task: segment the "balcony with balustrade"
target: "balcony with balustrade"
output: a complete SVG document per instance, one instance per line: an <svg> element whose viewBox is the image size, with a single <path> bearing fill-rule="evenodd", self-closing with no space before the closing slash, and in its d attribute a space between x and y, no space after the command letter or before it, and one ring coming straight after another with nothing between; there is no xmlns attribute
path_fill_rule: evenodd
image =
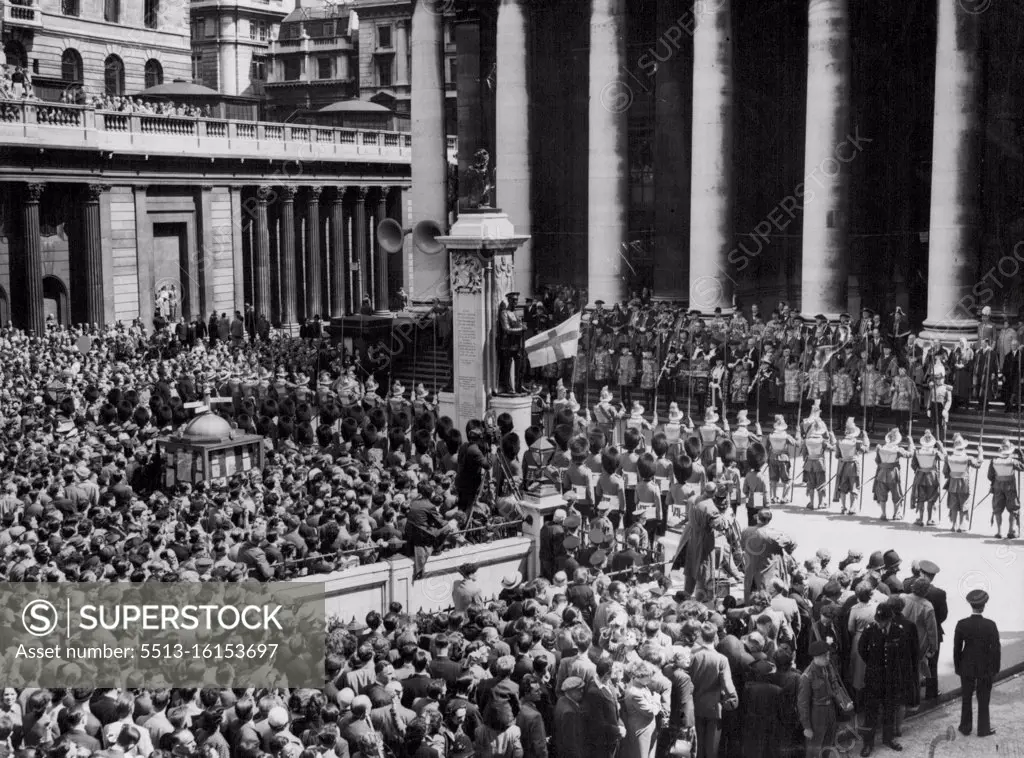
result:
<svg viewBox="0 0 1024 758"><path fill-rule="evenodd" d="M142 154L148 156L193 156L207 158L357 162L376 164L409 164L411 160L411 135L407 133L310 125L228 120L204 117L186 117L96 110L92 107L20 100L0 100L0 148L28 147L43 149L81 150L120 154Z"/></svg>
<svg viewBox="0 0 1024 758"><path fill-rule="evenodd" d="M42 28L42 15L38 0L0 0L3 7L3 22L5 26L34 28Z"/></svg>

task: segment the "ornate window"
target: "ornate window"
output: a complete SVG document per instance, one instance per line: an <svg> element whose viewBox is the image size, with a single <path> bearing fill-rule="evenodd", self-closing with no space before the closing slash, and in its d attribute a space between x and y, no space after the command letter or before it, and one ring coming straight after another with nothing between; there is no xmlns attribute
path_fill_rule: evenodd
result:
<svg viewBox="0 0 1024 758"><path fill-rule="evenodd" d="M158 60L151 59L146 62L144 71L145 83L145 88L153 87L163 83L163 73L162 66Z"/></svg>
<svg viewBox="0 0 1024 758"><path fill-rule="evenodd" d="M76 49L70 48L63 52L61 59L61 77L64 82L79 83L83 82L83 64L81 56Z"/></svg>
<svg viewBox="0 0 1024 758"><path fill-rule="evenodd" d="M123 62L117 55L109 55L105 61L104 66L104 73L105 93L110 96L120 96L125 94L125 70Z"/></svg>

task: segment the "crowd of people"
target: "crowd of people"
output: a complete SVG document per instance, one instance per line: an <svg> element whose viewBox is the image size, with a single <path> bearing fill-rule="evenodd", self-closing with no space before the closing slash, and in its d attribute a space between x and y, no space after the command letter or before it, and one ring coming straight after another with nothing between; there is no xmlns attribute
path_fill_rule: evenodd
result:
<svg viewBox="0 0 1024 758"><path fill-rule="evenodd" d="M3 382L0 392L0 581L262 581L329 572L401 552L414 557L417 578L434 553L465 541L485 541L520 530L522 492L551 484L565 500L540 534L541 577L509 576L498 598L484 598L472 565L463 566L447 612L413 616L399 607L329 631L325 689L6 689L0 699L0 752L22 758L85 756L160 758L387 758L619 758L820 755L823 749L873 751L880 721L882 743L898 751L902 712L938 695L936 665L947 613L934 562L915 560L907 576L894 550L848 555L833 569L827 549L799 558L794 541L772 525L774 503L787 502L791 461L780 451L795 444L782 417L763 440L742 414L733 433L719 427L713 404L697 428L673 405L665 429L644 427L642 408L623 429L608 390L587 423L588 410L563 402L542 408L529 429L516 430L509 415L472 420L463 431L438 414L429 391L394 384L379 395L381 372L327 339L263 336L239 313L212 319L217 328L180 337L169 320L151 335L139 324L66 330L52 325L42 337L0 330ZM196 402L224 416L235 429L265 435L266 466L219 480L162 487L155 440L185 427ZM988 625L976 620L954 642L957 671L978 693L977 733L990 734L986 697L1000 662ZM809 491L821 491L823 466L810 463L830 443L818 403L799 432ZM844 436L838 489L852 508L863 438L855 426ZM666 557L657 548L669 530L678 535L678 550ZM547 437L555 454L541 457L533 444ZM1002 488L1003 506L1016 505L1016 491ZM966 709L960 731L971 732L974 715ZM988 597L968 598L980 612ZM748 525L736 522L743 503Z"/></svg>
<svg viewBox="0 0 1024 758"><path fill-rule="evenodd" d="M0 100L37 100L30 73L25 67L5 63L0 65Z"/></svg>
<svg viewBox="0 0 1024 758"><path fill-rule="evenodd" d="M963 338L951 349L934 339L926 339L912 332L907 315L898 307L888 318L865 308L858 321L843 313L834 325L821 313L809 325L786 302L780 302L765 319L757 304L725 316L719 308L711 318L664 301L653 303L646 291L608 307L600 300L585 321L577 355L531 371L538 386L552 394L559 379L581 399L607 384L628 408L636 398L654 410L672 400L687 404L688 413L701 416L709 405L720 411L730 406L785 415L794 420L816 400L822 402L831 423L841 423L848 413L860 417L869 432L880 422L898 424L906 435L912 417L934 409L933 421L942 424L950 409L1001 400L1007 413L1016 409L1021 386L1020 352L1024 323L995 325L989 306L982 309L976 339ZM551 293L525 306L527 338L566 319L579 305L570 299L558 299Z"/></svg>

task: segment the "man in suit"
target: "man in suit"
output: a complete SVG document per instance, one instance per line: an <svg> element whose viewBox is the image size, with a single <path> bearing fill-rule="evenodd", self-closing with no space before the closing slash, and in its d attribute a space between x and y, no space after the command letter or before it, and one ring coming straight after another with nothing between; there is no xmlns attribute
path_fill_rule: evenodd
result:
<svg viewBox="0 0 1024 758"><path fill-rule="evenodd" d="M717 628L711 622L705 622L701 627L699 644L694 647L690 668L690 676L693 687L694 716L697 738L697 758L714 758L718 757L723 709L734 710L739 704L738 695L733 682L728 660L714 649L717 639Z"/></svg>
<svg viewBox="0 0 1024 758"><path fill-rule="evenodd" d="M435 653L428 667L429 674L432 678L444 680L450 689L454 688L455 684L461 673L461 665L450 658L449 653L450 640L447 635L440 634L434 639Z"/></svg>
<svg viewBox="0 0 1024 758"><path fill-rule="evenodd" d="M955 673L961 678L962 694L962 708L959 729L962 734L969 735L972 729L972 700L976 691L978 702L978 737L993 735L996 731L990 727L989 707L993 678L1000 671L1001 650L999 632L996 623L982 615L990 596L983 590L977 589L967 594L966 598L972 609L972 615L959 621L955 629L953 657Z"/></svg>
<svg viewBox="0 0 1024 758"><path fill-rule="evenodd" d="M542 698L542 684L539 678L533 674L526 674L521 683L522 696L520 712L515 722L520 730L524 754L524 758L548 758L547 737L545 728L544 719L539 709Z"/></svg>
<svg viewBox="0 0 1024 758"><path fill-rule="evenodd" d="M585 687L583 679L576 677L568 677L562 684L562 694L554 707L552 745L555 758L581 758L585 755L583 747L585 732L587 728L582 703Z"/></svg>
<svg viewBox="0 0 1024 758"><path fill-rule="evenodd" d="M911 565L911 572L912 576L904 581L904 593L910 592L913 579L919 576L927 577L932 582L925 597L933 605L938 636L938 644L935 651L927 656L928 674L924 681L925 691L925 699L937 699L938 695L937 664L938 656L944 636L943 625L948 616L948 605L945 591L934 584L935 577L939 571L939 567L934 562L926 560L915 561Z"/></svg>
<svg viewBox="0 0 1024 758"><path fill-rule="evenodd" d="M1016 409L1021 379L1022 365L1023 358L1018 340L1014 338L1010 343L1010 349L1003 360L1002 369L1003 380L1002 395L1006 413L1010 413Z"/></svg>
<svg viewBox="0 0 1024 758"><path fill-rule="evenodd" d="M620 716L619 702L622 667L609 659L603 657L596 665L597 678L588 685L585 691L582 703L584 719L587 728L584 738L585 754L590 758L614 758L622 739L627 733Z"/></svg>

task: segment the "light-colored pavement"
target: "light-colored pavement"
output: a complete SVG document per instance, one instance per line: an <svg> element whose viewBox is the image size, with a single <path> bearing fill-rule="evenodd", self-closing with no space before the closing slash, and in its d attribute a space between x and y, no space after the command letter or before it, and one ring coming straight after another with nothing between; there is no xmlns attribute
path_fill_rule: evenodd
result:
<svg viewBox="0 0 1024 758"><path fill-rule="evenodd" d="M983 738L962 735L958 730L961 702L958 698L941 707L906 721L900 741L904 749L899 755L914 758L920 756L930 758L1024 758L1024 676L1017 676L997 684L993 690L990 709L991 724L996 734ZM897 755L880 746L875 755ZM974 714L976 720L977 712L975 701Z"/></svg>
<svg viewBox="0 0 1024 758"><path fill-rule="evenodd" d="M985 615L997 622L1002 638L1002 665L1004 669L1024 661L1024 540L997 540L990 525L991 497L984 501L975 512L973 533L952 534L944 506L937 527L917 527L913 525L914 517L908 514L902 522L880 522L879 509L872 499L869 485L859 514L841 517L837 503L828 511L805 510L806 492L796 487L793 506L776 506L773 525L790 535L798 544L796 555L801 558L809 557L820 547L831 550L834 566L852 548L862 551L865 562L872 551L895 549L903 560L902 576L908 576L912 559L929 559L941 567L935 584L946 590L949 609L939 663L940 691L948 691L960 685L953 671L952 656L953 631L958 620L971 613L964 596L974 588L986 589L991 599ZM984 465L978 479L978 501L989 491ZM874 463L868 459L866 479L874 475ZM1022 702L1019 716L1024 723L1024 706ZM745 513L741 508L740 517L745 520Z"/></svg>

